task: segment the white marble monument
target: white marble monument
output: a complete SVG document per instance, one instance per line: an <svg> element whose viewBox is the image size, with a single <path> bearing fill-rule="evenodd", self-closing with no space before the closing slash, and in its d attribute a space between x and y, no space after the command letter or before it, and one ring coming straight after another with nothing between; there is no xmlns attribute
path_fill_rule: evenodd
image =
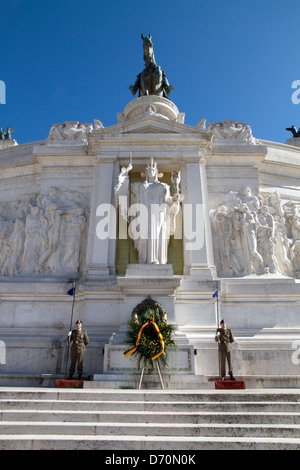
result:
<svg viewBox="0 0 300 470"><path fill-rule="evenodd" d="M248 124L229 121L208 124L199 116L199 122L195 127L184 124L184 115L171 100L160 96L142 96L132 100L118 116L116 124L106 128L98 119L92 125L73 121L53 125L44 140L18 145L15 141L0 148L1 185L0 190L0 338L3 353L0 362L0 384L30 383L65 374L67 339L73 300L66 293L75 279L77 285L74 306L74 322L80 317L91 339L84 360L84 373L97 379L93 383L102 386L131 382L133 375L137 375L136 366L123 356L126 326L134 308L149 295L166 309L169 321L176 324L180 354L172 358L169 370L163 372L167 385L180 388L209 386L208 378L218 374L218 356L214 336L220 317L225 318L235 337L233 356L235 376L244 378L248 386L299 386L300 339L300 149L295 145L264 141L254 137ZM219 293L218 309L213 294L217 288Z"/></svg>

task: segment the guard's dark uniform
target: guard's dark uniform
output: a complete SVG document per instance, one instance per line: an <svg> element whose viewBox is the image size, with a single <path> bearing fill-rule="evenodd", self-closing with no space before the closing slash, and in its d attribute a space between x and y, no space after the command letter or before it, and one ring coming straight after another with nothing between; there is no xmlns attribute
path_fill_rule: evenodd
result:
<svg viewBox="0 0 300 470"><path fill-rule="evenodd" d="M76 363L77 361L77 367L79 378L82 376L83 370L83 361L84 353L86 350L86 346L89 342L89 339L86 330L82 329L78 330L74 329L71 334L68 338L68 343L73 342L71 349L71 363L69 371L69 377L71 378L75 371Z"/></svg>
<svg viewBox="0 0 300 470"><path fill-rule="evenodd" d="M234 342L234 338L231 329L225 328L218 328L216 332L221 334L215 336L215 341L217 342L219 341L220 360L221 366L221 378L225 377L225 364L227 359L228 366L230 377L233 378L232 354L231 342Z"/></svg>

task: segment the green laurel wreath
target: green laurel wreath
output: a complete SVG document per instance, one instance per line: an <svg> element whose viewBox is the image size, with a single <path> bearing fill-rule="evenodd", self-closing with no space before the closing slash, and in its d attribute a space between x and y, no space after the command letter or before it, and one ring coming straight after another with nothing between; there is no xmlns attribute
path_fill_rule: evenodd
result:
<svg viewBox="0 0 300 470"><path fill-rule="evenodd" d="M173 337L175 331L175 327L173 324L169 324L163 320L158 308L154 309L148 308L143 312L139 312L138 321L131 319L128 324L129 327L128 336L126 343L132 345L136 345L139 332L142 326L152 317L157 325L164 340L164 352L155 360L159 361L159 366L165 367L167 366L168 350L170 346L176 347ZM154 330L148 327L142 335L138 346L136 350L132 355L138 357L138 368L145 367L153 368L154 365L152 359L160 350L160 344Z"/></svg>

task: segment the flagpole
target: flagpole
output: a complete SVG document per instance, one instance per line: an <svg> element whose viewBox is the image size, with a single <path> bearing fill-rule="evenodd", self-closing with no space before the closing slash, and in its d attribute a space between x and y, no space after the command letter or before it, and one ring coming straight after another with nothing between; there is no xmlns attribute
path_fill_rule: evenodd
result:
<svg viewBox="0 0 300 470"><path fill-rule="evenodd" d="M130 239L129 230L130 220L130 216L128 216L128 226L127 230L128 242L128 264L130 264L131 251L130 248ZM131 205L131 169L129 172L129 209L130 211ZM130 164L132 164L132 152L130 152Z"/></svg>
<svg viewBox="0 0 300 470"><path fill-rule="evenodd" d="M219 377L221 377L221 357L220 359L221 353L220 349L221 345L219 339L218 342L218 355L219 373ZM220 322L219 309L219 291L217 294L217 320L218 324L217 325L217 330L219 327Z"/></svg>
<svg viewBox="0 0 300 470"><path fill-rule="evenodd" d="M213 296L214 297L216 297L217 301L217 330L218 330L220 322L219 313L219 289L217 288L214 293ZM220 343L218 339L218 359L219 373L219 377L221 377L221 369L220 352ZM217 331L216 332L217 334Z"/></svg>
<svg viewBox="0 0 300 470"><path fill-rule="evenodd" d="M75 299L76 285L76 281L73 281L73 287L67 293L69 296L72 289L72 297L73 295L72 306L70 322L69 331L71 331L73 322L73 318ZM68 341L67 350L67 354L65 368L65 378L67 375L67 368L69 356L69 350L70 344Z"/></svg>
<svg viewBox="0 0 300 470"><path fill-rule="evenodd" d="M71 313L70 326L69 331L71 330L73 322L74 305L75 301L76 284L75 280L74 282L73 280L73 294L72 309Z"/></svg>

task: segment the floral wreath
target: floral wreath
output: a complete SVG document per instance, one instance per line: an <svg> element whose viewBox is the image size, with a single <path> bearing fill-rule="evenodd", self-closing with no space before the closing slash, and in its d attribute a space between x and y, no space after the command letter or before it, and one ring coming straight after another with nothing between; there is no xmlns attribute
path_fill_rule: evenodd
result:
<svg viewBox="0 0 300 470"><path fill-rule="evenodd" d="M172 336L175 330L175 326L167 323L167 314L160 304L159 304L148 296L142 303L136 306L132 313L132 318L129 322L128 340L127 343L133 346L123 354L127 357L132 354L138 357L140 367L143 360L143 367L148 366L153 366L153 362L157 360L162 363L163 367L167 365L167 350L169 346L175 346Z"/></svg>

